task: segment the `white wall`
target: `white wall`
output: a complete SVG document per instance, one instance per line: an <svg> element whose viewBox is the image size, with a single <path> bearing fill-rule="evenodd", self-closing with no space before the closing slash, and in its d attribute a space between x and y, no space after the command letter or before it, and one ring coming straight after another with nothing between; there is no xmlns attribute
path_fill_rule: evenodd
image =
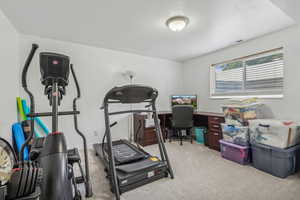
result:
<svg viewBox="0 0 300 200"><path fill-rule="evenodd" d="M219 51L200 57L186 61L183 66L184 72L184 88L187 93L198 93L198 102L200 110L220 112L220 105L227 101L211 99L209 95L209 68L211 64L239 57L248 55L270 49L283 46L284 50L285 67L284 72L285 76L284 83L284 98L280 99L264 99L262 100L272 111L275 117L285 119L289 119L300 120L300 86L299 82L300 74L299 60L300 56L300 26L294 26L290 28L256 39Z"/></svg>
<svg viewBox="0 0 300 200"><path fill-rule="evenodd" d="M0 118L0 136L6 139L11 140L11 125L17 121L16 106L16 96L18 96L18 68L19 70L18 61L18 35L14 27L10 23L0 9L0 61L1 61L0 86L1 93L0 104L1 111Z"/></svg>
<svg viewBox="0 0 300 200"><path fill-rule="evenodd" d="M89 143L94 143L100 141L100 136L95 136L96 133L102 136L104 129L104 125L103 112L99 110L103 98L105 93L114 86L124 84L129 82L120 73L126 69L130 69L136 72L136 77L133 83L145 84L157 88L159 92L158 107L161 110L169 109L169 98L171 94L182 92L182 64L166 60L147 57L126 53L104 49L91 47L83 45L30 36L21 35L20 40L20 62L23 63L31 47L31 43L36 42L40 47L38 52L45 51L51 51L64 54L70 56L79 80L80 85L82 92L82 98L79 102L79 107L82 113L79 117L81 130L88 136ZM43 95L43 88L40 83L40 75L37 55L33 61L31 68L28 74L29 86L35 94L36 98L37 111L45 111L49 110L47 97ZM74 133L72 117L63 117L60 123L60 130L66 133L69 140L69 145L73 145L80 144L80 140ZM72 78L70 78L70 84L67 90L67 94L63 101L60 110L71 110L72 100L75 94L75 90ZM128 120L126 116L116 118L120 123L114 130L114 134L120 136L127 137L128 133ZM22 91L23 97L27 97Z"/></svg>

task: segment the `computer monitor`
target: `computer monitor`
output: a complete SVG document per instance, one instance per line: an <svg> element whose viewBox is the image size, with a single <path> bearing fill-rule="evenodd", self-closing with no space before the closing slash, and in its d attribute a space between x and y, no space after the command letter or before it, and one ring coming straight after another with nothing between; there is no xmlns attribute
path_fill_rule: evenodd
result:
<svg viewBox="0 0 300 200"><path fill-rule="evenodd" d="M196 111L197 107L197 95L171 95L171 106L173 107L175 105L192 105Z"/></svg>

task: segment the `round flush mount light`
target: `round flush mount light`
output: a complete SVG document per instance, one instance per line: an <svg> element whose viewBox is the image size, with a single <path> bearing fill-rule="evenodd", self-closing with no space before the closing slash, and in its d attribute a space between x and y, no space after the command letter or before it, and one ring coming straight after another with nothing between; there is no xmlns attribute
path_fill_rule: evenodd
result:
<svg viewBox="0 0 300 200"><path fill-rule="evenodd" d="M176 16L169 18L166 22L167 27L171 30L175 32L177 32L181 31L188 25L189 21L189 19L185 16Z"/></svg>

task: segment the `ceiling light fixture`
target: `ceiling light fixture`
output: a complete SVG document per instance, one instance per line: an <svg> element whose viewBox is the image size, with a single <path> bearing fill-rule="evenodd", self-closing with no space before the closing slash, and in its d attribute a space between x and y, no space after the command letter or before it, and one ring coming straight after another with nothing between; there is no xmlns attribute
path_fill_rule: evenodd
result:
<svg viewBox="0 0 300 200"><path fill-rule="evenodd" d="M169 18L166 22L167 27L171 30L175 32L177 32L181 31L188 25L189 21L189 19L185 16L176 16Z"/></svg>

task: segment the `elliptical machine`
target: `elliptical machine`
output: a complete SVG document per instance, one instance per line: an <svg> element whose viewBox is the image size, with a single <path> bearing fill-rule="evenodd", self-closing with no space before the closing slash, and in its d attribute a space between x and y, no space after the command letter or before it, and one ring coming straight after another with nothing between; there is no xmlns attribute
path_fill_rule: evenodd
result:
<svg viewBox="0 0 300 200"><path fill-rule="evenodd" d="M72 65L68 56L54 53L44 52L40 53L40 68L42 77L41 81L45 88L44 92L48 97L50 105L52 108L52 112L35 113L35 105L34 96L27 86L27 72L33 57L38 48L38 44L33 44L31 51L26 61L22 74L22 85L25 91L29 95L30 101L30 112L27 117L30 117L31 132L21 149L19 157L22 159L24 149L30 142L33 139L33 145L31 146L30 159L38 163L43 170L43 179L41 185L41 200L78 200L82 198L77 186L80 182L85 184L86 197L92 197L92 189L90 181L86 138L80 130L79 132L77 116L80 112L77 109L76 101L80 98L80 91L78 82ZM85 175L83 174L83 170L80 164L80 157L77 149L68 150L65 137L63 133L58 131L58 117L62 115L73 115L76 132L79 134L83 141L85 165ZM77 95L73 101L73 111L58 112L58 107L60 104L62 99L66 92L66 87L69 82L68 80L70 69L77 89ZM52 133L44 138L33 138L34 133L34 117L52 117ZM78 163L82 174L80 177L75 177L73 170L74 163Z"/></svg>

